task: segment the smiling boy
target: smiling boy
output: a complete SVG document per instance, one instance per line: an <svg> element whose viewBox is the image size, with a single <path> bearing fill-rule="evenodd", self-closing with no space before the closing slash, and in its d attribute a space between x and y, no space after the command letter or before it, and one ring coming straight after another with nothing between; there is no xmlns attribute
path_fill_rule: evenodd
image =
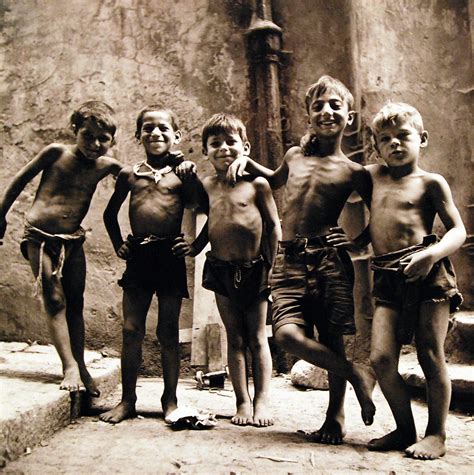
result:
<svg viewBox="0 0 474 475"><path fill-rule="evenodd" d="M7 224L5 218L8 211L25 186L37 175L42 172L41 180L32 206L26 216L25 232L21 244L21 251L30 264L34 275L41 289L50 334L62 363L64 377L59 388L71 391L86 390L93 396L98 396L99 392L84 363L84 324L83 313L86 265L83 247L85 232L80 225L88 210L98 182L110 174L117 175L121 168L119 162L105 155L113 143L116 127L113 121L113 111L107 104L97 101L90 101L81 105L71 116L71 126L76 137L76 144L72 147L56 143L47 146L16 174L0 202L0 240L4 236Z"/></svg>
<svg viewBox="0 0 474 475"><path fill-rule="evenodd" d="M340 444L345 434L343 406L347 379L353 386L361 406L363 422L368 425L372 423L375 411L371 396L375 381L369 368L348 361L345 357L343 335L355 333L353 297L353 267L347 251L355 248L354 243L347 238L337 222L349 195L356 189L365 199L370 193L370 178L364 167L348 159L342 151L341 145L344 128L353 121L353 96L339 80L324 75L307 90L305 100L310 132L302 138L301 146L290 147L277 170L272 171L245 157L239 159L230 167L229 180L241 174L248 163L250 172L267 177L273 189L286 184L283 202L282 219L283 240L279 244L271 281L273 304L273 329L276 342L286 350L311 363L329 371L329 403L324 424L314 435L314 441L331 444ZM313 338L313 326L318 329L319 341Z"/></svg>

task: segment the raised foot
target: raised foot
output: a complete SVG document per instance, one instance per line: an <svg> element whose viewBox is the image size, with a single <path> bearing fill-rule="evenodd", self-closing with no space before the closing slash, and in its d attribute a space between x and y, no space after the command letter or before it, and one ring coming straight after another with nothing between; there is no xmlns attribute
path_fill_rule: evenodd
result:
<svg viewBox="0 0 474 475"><path fill-rule="evenodd" d="M121 401L115 408L100 415L99 418L101 420L113 424L119 423L124 420L130 418L136 417L135 405L127 402Z"/></svg>
<svg viewBox="0 0 474 475"><path fill-rule="evenodd" d="M64 371L64 376L62 381L60 385L60 389L63 390L70 391L68 392L86 391L86 388L82 380L78 368L73 368Z"/></svg>
<svg viewBox="0 0 474 475"><path fill-rule="evenodd" d="M319 430L312 433L311 436L311 440L315 442L320 443L334 445L341 445L346 434L344 424L336 419L329 419L327 418Z"/></svg>
<svg viewBox="0 0 474 475"><path fill-rule="evenodd" d="M80 370L80 375L87 392L93 397L98 397L100 396L100 392L95 382L86 368L82 369L84 370Z"/></svg>
<svg viewBox="0 0 474 475"><path fill-rule="evenodd" d="M232 418L230 423L241 426L252 424L253 422L251 411L251 407L250 403L244 403L237 406L237 410L236 414Z"/></svg>
<svg viewBox="0 0 474 475"><path fill-rule="evenodd" d="M269 413L266 404L260 403L254 403L254 412L252 420L252 425L259 427L266 427L274 425L274 420Z"/></svg>
<svg viewBox="0 0 474 475"><path fill-rule="evenodd" d="M372 400L372 394L376 383L376 379L373 371L362 366L358 365L354 367L354 377L352 384L361 408L361 414L364 424L368 426L373 423L376 410L375 406Z"/></svg>
<svg viewBox="0 0 474 475"><path fill-rule="evenodd" d="M176 395L170 396L166 396L164 393L161 398L161 402L163 413L164 418L167 418L169 414L178 408Z"/></svg>
<svg viewBox="0 0 474 475"><path fill-rule="evenodd" d="M399 430L394 430L396 431L391 432L380 438L372 439L368 444L368 450L373 451L397 451L406 449L409 445L416 441L416 434L408 436L404 434Z"/></svg>
<svg viewBox="0 0 474 475"><path fill-rule="evenodd" d="M420 441L406 448L405 453L408 457L425 460L432 460L444 456L446 452L445 437L438 435L428 435Z"/></svg>

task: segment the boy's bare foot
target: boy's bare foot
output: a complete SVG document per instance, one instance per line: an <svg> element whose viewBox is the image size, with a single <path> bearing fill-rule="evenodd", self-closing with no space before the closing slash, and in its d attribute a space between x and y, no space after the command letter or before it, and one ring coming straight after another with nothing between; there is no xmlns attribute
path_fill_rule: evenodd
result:
<svg viewBox="0 0 474 475"><path fill-rule="evenodd" d="M418 459L429 460L435 459L444 456L446 452L445 437L438 435L427 435L420 441L406 448L405 453L407 456Z"/></svg>
<svg viewBox="0 0 474 475"><path fill-rule="evenodd" d="M335 445L341 445L346 434L344 425L343 421L340 421L336 419L327 417L325 421L319 430L312 433L311 436L311 440L318 443L328 444Z"/></svg>
<svg viewBox="0 0 474 475"><path fill-rule="evenodd" d="M130 402L121 401L115 408L102 414L100 414L99 419L105 422L114 424L119 423L124 420L130 418L136 417L135 404L129 403Z"/></svg>
<svg viewBox="0 0 474 475"><path fill-rule="evenodd" d="M83 382L87 391L92 397L98 397L100 396L100 392L95 382L86 368L85 368L81 370L80 371L81 378Z"/></svg>
<svg viewBox="0 0 474 475"><path fill-rule="evenodd" d="M70 369L64 370L64 376L62 381L60 385L60 389L63 390L70 391L68 392L86 391L86 388L81 378L79 371L77 367L74 367Z"/></svg>
<svg viewBox="0 0 474 475"><path fill-rule="evenodd" d="M376 409L372 399L372 393L375 386L376 380L375 376L372 370L359 365L354 365L354 378L351 382L352 384L361 408L361 413L363 421L365 425L371 425L373 422Z"/></svg>
<svg viewBox="0 0 474 475"><path fill-rule="evenodd" d="M416 441L416 434L410 435L412 436L407 436L399 430L397 429L394 431L389 433L382 437L375 439L370 440L368 444L368 450L373 451L386 451L403 450Z"/></svg>
<svg viewBox="0 0 474 475"><path fill-rule="evenodd" d="M237 410L236 414L232 417L231 422L236 425L241 425L241 426L250 424L253 422L251 412L251 406L249 402L245 402L237 406Z"/></svg>
<svg viewBox="0 0 474 475"><path fill-rule="evenodd" d="M266 427L270 426L274 424L274 420L270 415L266 404L262 402L258 402L254 401L254 412L252 422L253 425L257 427Z"/></svg>
<svg viewBox="0 0 474 475"><path fill-rule="evenodd" d="M164 418L168 417L169 414L173 411L178 408L177 400L176 395L170 396L172 397L167 397L164 393L161 398L161 402L163 413Z"/></svg>

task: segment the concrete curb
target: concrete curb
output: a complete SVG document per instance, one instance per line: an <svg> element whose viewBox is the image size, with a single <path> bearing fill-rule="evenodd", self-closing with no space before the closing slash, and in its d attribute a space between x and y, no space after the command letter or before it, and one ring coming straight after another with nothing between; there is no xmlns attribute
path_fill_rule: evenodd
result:
<svg viewBox="0 0 474 475"><path fill-rule="evenodd" d="M58 390L61 379L61 367L59 358L53 346L11 342L0 342L0 404L1 408L0 419L0 466L4 466L7 461L16 459L36 445L40 444L58 430L71 422L71 398L68 392ZM120 374L120 360L116 358L105 358L98 352L86 351L86 363L92 376L96 379L101 391L101 398L105 397L119 384Z"/></svg>

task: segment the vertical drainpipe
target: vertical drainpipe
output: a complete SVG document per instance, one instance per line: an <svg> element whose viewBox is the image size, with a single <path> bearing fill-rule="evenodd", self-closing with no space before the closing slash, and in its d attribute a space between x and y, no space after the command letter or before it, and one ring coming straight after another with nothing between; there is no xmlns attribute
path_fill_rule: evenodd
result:
<svg viewBox="0 0 474 475"><path fill-rule="evenodd" d="M253 111L256 118L254 130L258 155L254 156L258 161L269 168L276 169L283 156L283 149L280 104L279 71L282 29L272 21L271 0L256 0L255 10L253 13L251 23L246 33L248 41L248 51L251 64L252 88L254 92L253 105Z"/></svg>

